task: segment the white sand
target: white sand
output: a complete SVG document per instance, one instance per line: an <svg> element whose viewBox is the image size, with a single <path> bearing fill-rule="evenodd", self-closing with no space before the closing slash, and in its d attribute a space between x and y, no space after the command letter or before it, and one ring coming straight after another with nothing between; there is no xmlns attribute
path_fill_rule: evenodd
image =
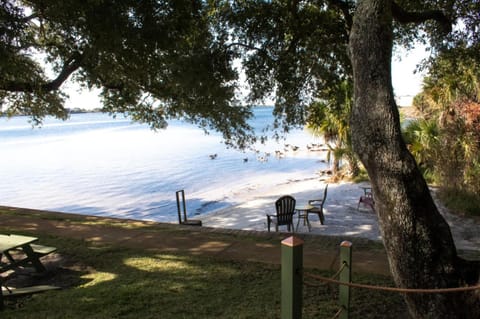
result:
<svg viewBox="0 0 480 319"><path fill-rule="evenodd" d="M202 220L204 226L231 229L256 230L263 231L267 230L266 213L274 213L274 203L280 196L288 194L296 198L298 206L306 204L311 199L322 197L326 182L317 176L301 180L292 181L274 186L252 187L246 192L238 193L235 202L240 203L196 218ZM357 210L358 200L363 193L362 186L370 186L366 183L355 184L351 183L340 183L338 184L329 184L327 199L324 208L325 224L321 225L316 215L310 214L309 218L311 222L311 233L335 236L350 236L381 240L377 217L368 206L361 205ZM471 250L480 250L480 227L474 220L459 217L448 213L444 207L439 207L451 228L457 248ZM301 221L296 232L303 233L308 232L308 228ZM286 231L286 226L281 226L280 231ZM295 227L298 221L295 216Z"/></svg>

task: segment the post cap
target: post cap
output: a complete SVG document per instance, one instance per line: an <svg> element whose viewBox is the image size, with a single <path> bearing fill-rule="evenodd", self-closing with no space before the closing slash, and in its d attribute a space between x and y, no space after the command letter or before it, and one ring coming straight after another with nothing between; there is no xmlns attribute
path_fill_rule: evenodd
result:
<svg viewBox="0 0 480 319"><path fill-rule="evenodd" d="M341 242L340 246L343 247L351 247L352 245L353 244L349 241L345 241Z"/></svg>
<svg viewBox="0 0 480 319"><path fill-rule="evenodd" d="M291 247L299 246L304 244L304 241L298 237L292 236L285 239L281 242L282 244L283 245Z"/></svg>

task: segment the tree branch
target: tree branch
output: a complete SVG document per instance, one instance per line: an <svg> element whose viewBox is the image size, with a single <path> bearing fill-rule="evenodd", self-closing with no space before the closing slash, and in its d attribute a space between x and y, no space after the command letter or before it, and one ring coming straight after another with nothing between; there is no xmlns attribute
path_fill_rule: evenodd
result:
<svg viewBox="0 0 480 319"><path fill-rule="evenodd" d="M452 21L445 15L443 11L439 10L431 10L423 11L419 12L407 11L402 8L394 2L392 2L392 12L394 19L400 23L421 23L426 21L431 20L437 21L445 32L448 33L452 31Z"/></svg>
<svg viewBox="0 0 480 319"><path fill-rule="evenodd" d="M11 92L23 92L32 93L37 90L48 92L58 90L62 84L66 81L71 74L78 69L81 65L82 56L78 53L77 55L65 63L61 71L58 75L57 78L47 83L22 82L12 81L8 81L2 85L0 85L0 89Z"/></svg>
<svg viewBox="0 0 480 319"><path fill-rule="evenodd" d="M339 9L343 14L347 27L348 30L350 30L353 24L353 18L350 12L350 8L348 3L347 1L337 0L329 0L329 3L333 6Z"/></svg>
<svg viewBox="0 0 480 319"><path fill-rule="evenodd" d="M58 90L58 89L68 78L71 74L79 68L80 68L81 64L82 57L79 53L76 58L71 59L70 61L65 64L62 70L55 80L54 80L47 84L43 86L43 89L50 91L53 90Z"/></svg>
<svg viewBox="0 0 480 319"><path fill-rule="evenodd" d="M97 75L97 76L100 81L102 86L107 89L110 90L118 91L122 91L125 87L124 83L118 82L117 83L111 82L107 80L101 75Z"/></svg>
<svg viewBox="0 0 480 319"><path fill-rule="evenodd" d="M17 21L23 23L30 22L30 21L39 17L36 13L34 13L32 14L18 19Z"/></svg>
<svg viewBox="0 0 480 319"><path fill-rule="evenodd" d="M275 59L269 55L269 54L265 49L253 46L245 43L237 42L233 42L229 44L228 43L227 48L229 48L235 46L239 46L247 49L257 51L270 60L276 62L276 59Z"/></svg>

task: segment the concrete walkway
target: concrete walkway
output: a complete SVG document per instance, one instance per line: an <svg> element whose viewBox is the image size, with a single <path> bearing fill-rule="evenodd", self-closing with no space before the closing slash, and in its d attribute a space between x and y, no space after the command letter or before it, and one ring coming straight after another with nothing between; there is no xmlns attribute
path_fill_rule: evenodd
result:
<svg viewBox="0 0 480 319"><path fill-rule="evenodd" d="M349 236L374 240L382 240L376 214L368 206L358 205L359 196L364 194L361 188L370 185L366 183L340 183L329 185L327 199L324 207L325 225L320 224L316 215L310 215L312 228L310 234L344 237ZM296 198L298 205L306 205L309 199L322 197L325 184L315 179L275 186L273 189L254 190L251 197L243 198L242 203L209 214L197 216L207 226L228 229L236 229L266 231L266 213L274 214L274 202L282 195L289 194ZM480 222L473 218L463 217L449 212L440 202L436 200L437 207L449 225L457 248L461 250L480 252ZM308 228L299 223L298 233L308 233ZM436 196L433 190L431 195ZM297 221L295 216L295 226Z"/></svg>
<svg viewBox="0 0 480 319"><path fill-rule="evenodd" d="M279 264L281 255L281 241L291 235L287 233L270 233L263 231L255 231L184 226L172 224L98 217L7 207L0 207L0 225L2 231L23 232L33 233L41 239L42 234L79 239L91 242L152 250L162 252L178 252L196 255L201 255L232 260L250 261ZM297 235L304 240L304 267L313 267L323 269L335 269L338 265L338 246L344 238L338 238L338 245L327 244L324 236L303 233ZM381 247L367 250L364 245L367 240L359 238L349 238L353 245L354 272L373 273L390 275L385 251Z"/></svg>

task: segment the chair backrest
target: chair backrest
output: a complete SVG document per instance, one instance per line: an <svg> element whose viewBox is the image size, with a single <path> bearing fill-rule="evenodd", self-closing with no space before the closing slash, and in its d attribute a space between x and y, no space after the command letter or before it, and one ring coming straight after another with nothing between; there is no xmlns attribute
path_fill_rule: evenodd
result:
<svg viewBox="0 0 480 319"><path fill-rule="evenodd" d="M323 199L322 203L322 207L325 202L327 197L328 185L330 184L326 184L324 191Z"/></svg>
<svg viewBox="0 0 480 319"><path fill-rule="evenodd" d="M287 225L293 223L293 216L295 211L296 199L289 195L285 195L285 196L280 197L275 203L277 218L278 225Z"/></svg>

